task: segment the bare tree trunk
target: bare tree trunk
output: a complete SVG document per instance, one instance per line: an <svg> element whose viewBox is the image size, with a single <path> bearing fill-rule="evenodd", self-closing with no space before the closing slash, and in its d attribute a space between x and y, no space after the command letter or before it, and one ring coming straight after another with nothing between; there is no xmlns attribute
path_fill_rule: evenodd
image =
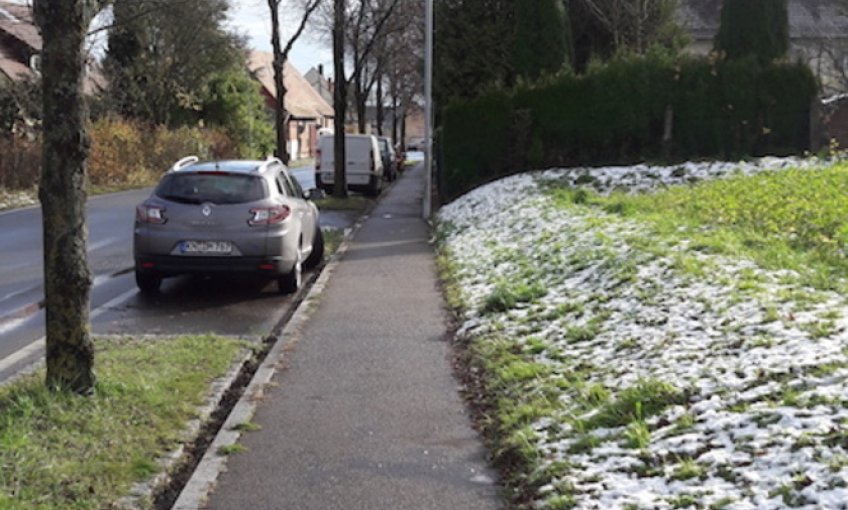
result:
<svg viewBox="0 0 848 510"><path fill-rule="evenodd" d="M345 133L344 129L347 103L346 79L344 67L344 48L345 16L346 0L334 0L333 49L335 78L334 83L334 158L335 162L334 175L333 196L339 198L347 197L345 145Z"/></svg>
<svg viewBox="0 0 848 510"><path fill-rule="evenodd" d="M276 132L276 156L280 158L284 164L288 164L290 159L288 151L288 130L284 100L287 91L284 84L284 71L285 57L282 51L279 32L279 14L278 10L279 0L267 0L271 15L272 33L271 38L273 53L273 60L274 80L276 91L275 126Z"/></svg>
<svg viewBox="0 0 848 510"><path fill-rule="evenodd" d="M396 145L398 142L398 95L396 89L392 93L392 138Z"/></svg>
<svg viewBox="0 0 848 510"><path fill-rule="evenodd" d="M406 144L405 146L406 136L406 126L407 112L406 107L403 107L400 119L400 142L404 150L406 150Z"/></svg>
<svg viewBox="0 0 848 510"><path fill-rule="evenodd" d="M364 92L364 87L362 83L362 78L361 73L357 73L354 78L354 97L357 114L358 133L365 133L366 131L367 118L366 117L367 113L366 108L367 97Z"/></svg>
<svg viewBox="0 0 848 510"><path fill-rule="evenodd" d="M298 27L288 40L285 47L281 47L279 19L279 8L280 0L267 0L271 15L274 81L276 90L276 98L277 106L275 110L276 147L276 155L282 160L284 164L288 164L291 158L288 149L289 133L288 124L291 117L285 108L285 97L287 93L284 80L285 63L294 44L303 32L310 17L320 4L322 0L310 0L304 4L304 11Z"/></svg>
<svg viewBox="0 0 848 510"><path fill-rule="evenodd" d="M378 68L378 73L376 87L377 85L376 94L376 114L377 132L381 137L383 134L384 112L383 103L383 83L382 76Z"/></svg>
<svg viewBox="0 0 848 510"><path fill-rule="evenodd" d="M50 389L68 390L83 394L92 392L95 384L94 353L89 327L91 274L87 262L86 197L86 164L90 143L85 128L87 114L82 91L84 42L93 3L85 0L34 0L34 12L42 34L43 119L44 131L42 171L39 196L42 205L46 326L46 384Z"/></svg>

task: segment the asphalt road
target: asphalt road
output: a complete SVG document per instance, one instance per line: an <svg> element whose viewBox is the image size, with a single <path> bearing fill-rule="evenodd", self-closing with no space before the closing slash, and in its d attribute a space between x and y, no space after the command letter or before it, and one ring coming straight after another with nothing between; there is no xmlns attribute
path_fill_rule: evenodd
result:
<svg viewBox="0 0 848 510"><path fill-rule="evenodd" d="M94 334L150 334L211 333L241 336L252 340L268 333L286 310L290 297L279 294L274 282L246 281L229 278L208 279L185 277L165 279L159 296L147 297L138 293L132 271L132 228L135 208L151 191L147 189L93 197L88 201L89 262L94 278L91 296L91 323ZM42 234L40 209L36 207L0 213L0 344L0 382L41 358L43 353L44 313L39 304L43 298ZM350 213L322 212L321 226L343 227L353 222Z"/></svg>

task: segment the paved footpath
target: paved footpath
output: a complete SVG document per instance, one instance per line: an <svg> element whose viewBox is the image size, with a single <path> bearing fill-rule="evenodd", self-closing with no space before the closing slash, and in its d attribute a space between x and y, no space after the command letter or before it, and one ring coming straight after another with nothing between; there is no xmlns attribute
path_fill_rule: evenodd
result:
<svg viewBox="0 0 848 510"><path fill-rule="evenodd" d="M423 168L419 165L402 176L371 213L333 273L294 349L285 354L287 367L276 374L253 420L262 430L246 433L239 442L248 450L231 456L208 503L209 510L382 510L487 510L501 508L500 488L493 481L495 475L487 468L482 443L472 428L451 369L445 310L436 279L433 248L428 244L429 228L420 218L424 186Z"/></svg>

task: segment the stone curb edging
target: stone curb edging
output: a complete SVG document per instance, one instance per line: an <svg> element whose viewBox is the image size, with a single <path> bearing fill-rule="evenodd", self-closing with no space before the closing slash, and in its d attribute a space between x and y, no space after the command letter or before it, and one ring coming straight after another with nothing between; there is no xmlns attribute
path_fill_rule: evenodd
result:
<svg viewBox="0 0 848 510"><path fill-rule="evenodd" d="M177 448L160 458L157 462L161 471L151 479L134 484L129 495L119 500L116 504L118 510L140 510L152 507L154 498L157 492L171 482L174 471L179 468L186 457L188 447L200 434L204 426L208 423L229 390L235 383L244 367L248 364L254 355L253 349L245 348L241 354L239 360L233 363L226 374L212 383L212 391L203 404L198 409L198 416L190 421L183 433L184 441ZM155 336L157 340L168 338L167 336ZM141 335L131 335L136 338Z"/></svg>

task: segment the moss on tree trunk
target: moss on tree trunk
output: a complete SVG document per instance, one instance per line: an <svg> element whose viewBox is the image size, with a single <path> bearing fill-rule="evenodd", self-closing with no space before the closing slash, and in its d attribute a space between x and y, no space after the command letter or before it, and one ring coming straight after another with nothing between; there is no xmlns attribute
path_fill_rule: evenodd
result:
<svg viewBox="0 0 848 510"><path fill-rule="evenodd" d="M39 192L43 217L47 384L51 388L86 393L92 391L95 380L93 369L94 355L89 326L91 274L87 264L86 199L86 162L89 150L89 140L85 129L86 109L82 92L84 38L95 2L79 0L35 0L34 12L43 37L42 63L44 136L42 170Z"/></svg>

